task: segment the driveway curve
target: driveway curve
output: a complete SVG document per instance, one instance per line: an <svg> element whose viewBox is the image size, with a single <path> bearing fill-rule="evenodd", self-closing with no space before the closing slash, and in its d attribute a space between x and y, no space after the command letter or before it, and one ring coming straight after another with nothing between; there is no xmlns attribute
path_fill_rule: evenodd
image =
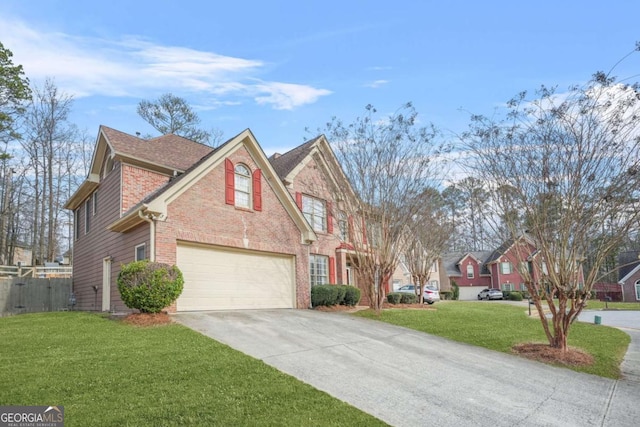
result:
<svg viewBox="0 0 640 427"><path fill-rule="evenodd" d="M176 321L258 359L391 424L397 426L635 426L640 416L640 384L633 381L617 381L554 367L384 323L337 313L326 313L309 310L252 310L188 313L174 314Z"/></svg>

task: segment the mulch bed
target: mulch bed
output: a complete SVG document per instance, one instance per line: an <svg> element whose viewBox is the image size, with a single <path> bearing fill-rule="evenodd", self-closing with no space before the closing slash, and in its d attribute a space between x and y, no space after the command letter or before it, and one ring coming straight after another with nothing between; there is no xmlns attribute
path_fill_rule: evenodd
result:
<svg viewBox="0 0 640 427"><path fill-rule="evenodd" d="M526 343L517 345L512 348L512 352L518 355L532 360L571 366L591 366L594 362L593 357L589 354L575 348L569 347L566 352L551 347L547 344L539 343Z"/></svg>
<svg viewBox="0 0 640 427"><path fill-rule="evenodd" d="M127 315L123 320L125 323L136 326L143 327L155 326L164 325L172 323L172 320L168 314L164 312L158 313L135 313Z"/></svg>

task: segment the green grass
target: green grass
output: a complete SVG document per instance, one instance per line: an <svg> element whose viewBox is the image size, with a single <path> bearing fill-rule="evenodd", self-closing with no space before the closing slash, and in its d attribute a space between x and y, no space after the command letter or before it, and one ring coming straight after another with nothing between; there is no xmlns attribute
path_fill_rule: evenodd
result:
<svg viewBox="0 0 640 427"><path fill-rule="evenodd" d="M263 425L283 426L384 425L381 421L352 407L261 362L177 324L147 328L134 327L93 314L76 312L23 315L0 319L0 405L64 405L66 426L115 426L223 425L228 426Z"/></svg>
<svg viewBox="0 0 640 427"><path fill-rule="evenodd" d="M640 303L634 302L607 302L608 309L623 310L640 310ZM597 300L588 300L586 309L590 310L594 310L605 309L605 302Z"/></svg>
<svg viewBox="0 0 640 427"><path fill-rule="evenodd" d="M497 351L509 353L514 345L527 342L548 342L538 317L530 318L525 315L526 308L500 304L491 304L472 302L446 301L435 305L436 310L384 310L379 317L369 310L356 313L355 315L378 320ZM596 359L592 366L570 368L575 370L610 378L620 378L620 365L630 341L629 335L617 329L604 326L575 322L570 330L568 342L570 346L579 348L591 354Z"/></svg>

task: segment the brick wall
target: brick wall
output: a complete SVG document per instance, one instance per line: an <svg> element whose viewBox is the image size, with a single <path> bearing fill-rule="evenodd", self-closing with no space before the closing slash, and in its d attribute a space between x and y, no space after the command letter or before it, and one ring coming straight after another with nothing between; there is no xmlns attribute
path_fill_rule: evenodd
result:
<svg viewBox="0 0 640 427"><path fill-rule="evenodd" d="M154 191L169 181L169 176L161 174L129 165L123 164L121 168L122 184L121 214L126 212Z"/></svg>

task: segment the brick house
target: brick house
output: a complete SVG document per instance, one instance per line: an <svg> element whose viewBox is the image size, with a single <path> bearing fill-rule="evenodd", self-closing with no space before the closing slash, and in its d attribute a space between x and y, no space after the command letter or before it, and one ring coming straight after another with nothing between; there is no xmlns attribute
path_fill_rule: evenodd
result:
<svg viewBox="0 0 640 427"><path fill-rule="evenodd" d="M480 291L491 286L491 274L485 261L492 255L493 251L472 251L470 252L458 252L445 254L442 259L442 263L450 282L454 280L459 287L459 300L475 300Z"/></svg>
<svg viewBox="0 0 640 427"><path fill-rule="evenodd" d="M171 310L179 311L242 308L307 308L310 304L310 255L324 252L328 236L320 243L316 233L296 204L295 199L265 155L251 132L246 130L214 149L174 135L168 135L145 140L101 125L88 177L64 206L75 214L73 286L79 310L126 311L115 284L121 265L143 258L176 265L184 272L185 289ZM339 264L340 278L344 278L346 265Z"/></svg>
<svg viewBox="0 0 640 427"><path fill-rule="evenodd" d="M311 285L331 283L331 284L359 285L357 270L357 259L354 255L353 244L355 230L353 226L353 220L340 210L341 204L336 195L348 195L353 193L325 136L321 135L283 154L274 154L269 159L282 181L316 234L318 239L308 245L310 263L309 270ZM362 303L367 303L364 293Z"/></svg>
<svg viewBox="0 0 640 427"><path fill-rule="evenodd" d="M640 302L640 254L636 251L622 252L618 258L618 265L620 266L619 275L619 280L617 284L621 293L621 300L627 302Z"/></svg>
<svg viewBox="0 0 640 427"><path fill-rule="evenodd" d="M520 272L525 270L530 273L532 281L539 286L543 284L543 278L552 266L543 260L536 258L540 256L533 241L526 235L516 240L512 239L505 242L493 251L484 251L446 254L443 258L448 277L459 285L461 300L468 300L477 299L477 295L482 289L489 288L498 289L504 291L526 291L525 280ZM579 284L584 282L583 271L579 270L577 280Z"/></svg>

